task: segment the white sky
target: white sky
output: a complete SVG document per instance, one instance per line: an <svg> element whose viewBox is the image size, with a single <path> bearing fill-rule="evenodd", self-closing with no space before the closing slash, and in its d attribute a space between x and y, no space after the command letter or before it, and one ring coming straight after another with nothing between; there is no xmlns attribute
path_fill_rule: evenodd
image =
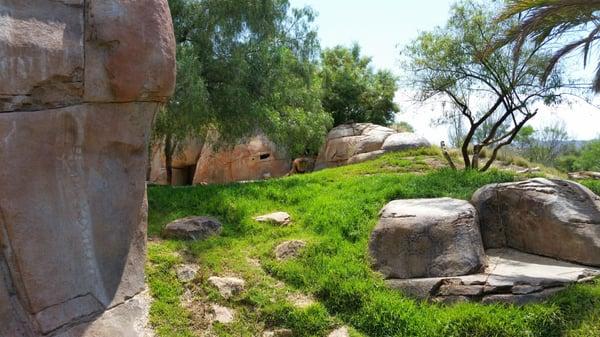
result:
<svg viewBox="0 0 600 337"><path fill-rule="evenodd" d="M302 7L308 5L317 11L319 15L316 20L322 47L332 47L338 45L349 45L357 41L362 48L363 54L372 57L375 68L387 68L400 75L401 69L398 63L399 53L402 47L418 36L418 32L431 30L436 26L445 24L448 18L448 12L454 0L291 0L292 7ZM543 109L530 125L539 128L550 124L556 120L564 120L571 137L578 140L589 140L600 136L600 110L585 103L581 102L553 109ZM407 121L432 142L436 143L447 138L446 127L432 127L431 120L440 116L440 107L432 105L424 107L414 103L406 94L406 89L401 88L395 97L402 110L397 119ZM574 73L582 73L578 62L573 62L569 70ZM584 74L592 73L594 69L589 67Z"/></svg>

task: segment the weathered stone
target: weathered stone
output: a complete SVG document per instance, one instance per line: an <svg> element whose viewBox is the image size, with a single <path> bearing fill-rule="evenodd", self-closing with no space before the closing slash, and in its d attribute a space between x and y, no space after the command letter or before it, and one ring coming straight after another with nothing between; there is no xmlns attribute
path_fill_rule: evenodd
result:
<svg viewBox="0 0 600 337"><path fill-rule="evenodd" d="M359 154L352 156L349 160L348 158L347 164L354 164L363 162L375 159L385 154L386 152L382 150L377 150L379 151L375 151L364 153Z"/></svg>
<svg viewBox="0 0 600 337"><path fill-rule="evenodd" d="M449 276L456 276L476 273L482 270L485 262L485 257L478 224L477 211L466 201L444 198L436 199L400 200L394 201L385 206L381 212L380 221L372 233L369 244L370 255L374 258L374 267L388 278L419 278Z"/></svg>
<svg viewBox="0 0 600 337"><path fill-rule="evenodd" d="M224 148L214 151L214 144L218 139L205 143L196 167L193 182L194 184L213 183L227 183L239 181L251 181L284 176L290 171L291 165L291 161L286 153L282 151L272 142L264 136L259 135L237 145L231 149Z"/></svg>
<svg viewBox="0 0 600 337"><path fill-rule="evenodd" d="M329 132L325 143L318 156L315 169L320 169L328 167L333 167L348 164L349 160L357 155L381 150L385 139L396 132L392 129L369 123L354 123L341 125L334 128ZM361 158L357 157L354 161L355 162Z"/></svg>
<svg viewBox="0 0 600 337"><path fill-rule="evenodd" d="M175 45L161 42L174 39L167 2L163 0L149 0L140 4L130 0L90 1L74 0L4 0L0 6L0 113L0 181L0 336L31 337L77 337L142 336L144 332L138 326L147 306L136 304L144 285L145 242L146 238L145 169L148 135L152 119L159 106L173 90ZM92 99L94 86L89 76L90 67L107 72L108 76L97 82L111 87L111 95ZM94 58L92 44L98 42L107 51L103 57ZM149 58L161 68L147 68L139 60ZM144 95L145 89L153 91L160 87L161 95ZM132 35L147 34L142 38L121 38ZM129 89L137 86L146 88L134 93Z"/></svg>
<svg viewBox="0 0 600 337"><path fill-rule="evenodd" d="M222 226L220 222L214 218L202 216L190 217L176 220L166 225L163 233L165 237L192 240L203 240L209 237L220 234L222 229Z"/></svg>
<svg viewBox="0 0 600 337"><path fill-rule="evenodd" d="M244 289L245 285L245 281L241 279L232 277L219 277L213 276L208 279L209 283L216 287L223 298L228 299L241 293Z"/></svg>
<svg viewBox="0 0 600 337"><path fill-rule="evenodd" d="M291 222L291 217L288 213L284 212L273 212L275 213L271 213L253 218L258 222L268 223L283 226L289 225Z"/></svg>
<svg viewBox="0 0 600 337"><path fill-rule="evenodd" d="M212 321L215 322L223 324L228 324L232 323L235 319L235 311L232 309L218 305L219 304L211 304L212 317Z"/></svg>
<svg viewBox="0 0 600 337"><path fill-rule="evenodd" d="M487 250L488 258L488 265L483 273L463 276L419 279L394 279L386 280L386 284L391 288L399 290L408 296L437 302L450 303L467 300L488 303L497 302L519 304L541 301L558 291L581 280L590 280L600 275L600 269L593 269L583 266L508 249L493 250Z"/></svg>
<svg viewBox="0 0 600 337"><path fill-rule="evenodd" d="M172 185L177 186L192 184L196 165L200 157L204 144L199 140L189 139L184 142L182 151L174 155L172 159ZM167 185L166 162L164 154L164 144L160 143L153 146L151 155L150 170L148 181L153 184L162 185Z"/></svg>
<svg viewBox="0 0 600 337"><path fill-rule="evenodd" d="M291 337L294 335L291 329L275 329L273 330L268 330L264 332L262 336L265 337Z"/></svg>
<svg viewBox="0 0 600 337"><path fill-rule="evenodd" d="M199 266L194 264L184 264L176 267L176 273L178 278L180 282L186 283L190 282L194 280L199 269Z"/></svg>
<svg viewBox="0 0 600 337"><path fill-rule="evenodd" d="M408 133L398 133L394 134L387 138L383 144L382 149L387 152L392 151L401 151L411 149L431 146L429 142L424 138L420 136L413 133Z"/></svg>
<svg viewBox="0 0 600 337"><path fill-rule="evenodd" d="M331 332L328 336L329 337L350 337L349 331L347 327L343 326L345 327L341 327Z"/></svg>
<svg viewBox="0 0 600 337"><path fill-rule="evenodd" d="M509 247L526 252L593 266L600 266L600 198L582 185L568 181L537 178L523 182L488 185L477 191L471 200L479 211L483 240L486 248L498 248Z"/></svg>
<svg viewBox="0 0 600 337"><path fill-rule="evenodd" d="M303 294L293 294L287 297L288 301L292 303L295 307L303 309L307 308L315 304L315 300L311 297Z"/></svg>
<svg viewBox="0 0 600 337"><path fill-rule="evenodd" d="M290 240L292 241L287 241L280 244L275 248L275 255L277 260L282 260L291 259L299 256L302 249L306 246L306 242L301 240Z"/></svg>
<svg viewBox="0 0 600 337"><path fill-rule="evenodd" d="M147 0L143 1L125 0L103 0L101 1L89 1L87 4L85 29L86 33L85 54L85 100L96 102L164 101L171 95L175 81L175 40L173 35L171 18L167 2L163 0Z"/></svg>

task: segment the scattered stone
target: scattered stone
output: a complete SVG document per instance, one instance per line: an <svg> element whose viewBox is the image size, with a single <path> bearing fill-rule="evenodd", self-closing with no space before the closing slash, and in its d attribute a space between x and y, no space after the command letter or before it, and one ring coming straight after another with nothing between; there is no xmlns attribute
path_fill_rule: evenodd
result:
<svg viewBox="0 0 600 337"><path fill-rule="evenodd" d="M276 225L285 226L291 223L291 217L288 213L284 212L276 212L272 213L260 216L254 218L257 222L268 223Z"/></svg>
<svg viewBox="0 0 600 337"><path fill-rule="evenodd" d="M176 273L178 278L180 282L186 283L190 282L195 279L197 273L199 269L199 266L194 264L184 264L176 267Z"/></svg>
<svg viewBox="0 0 600 337"><path fill-rule="evenodd" d="M379 151L374 151L366 153L358 154L357 154L353 156L348 160L347 164L354 164L363 162L375 159L385 154L387 152L383 150L377 150Z"/></svg>
<svg viewBox="0 0 600 337"><path fill-rule="evenodd" d="M173 221L166 226L163 232L165 237L172 238L190 240L203 240L211 236L220 234L222 230L222 226L220 222L213 218L204 216L199 216L195 217L189 217Z"/></svg>
<svg viewBox="0 0 600 337"><path fill-rule="evenodd" d="M211 308L213 316L212 319L213 322L217 322L223 324L228 324L233 322L235 318L235 311L232 309L218 305L219 304L211 304Z"/></svg>
<svg viewBox="0 0 600 337"><path fill-rule="evenodd" d="M283 260L295 258L299 256L302 249L306 246L306 242L301 240L293 240L291 241L287 241L282 243L275 248L275 255L277 260Z"/></svg>
<svg viewBox="0 0 600 337"><path fill-rule="evenodd" d="M397 289L409 296L421 299L427 299L435 302L452 303L465 300L486 303L508 303L520 305L533 302L537 302L547 298L571 284L577 283L581 280L591 280L595 277L600 276L600 270L553 259L525 253L510 249L493 249L487 251L488 257L488 265L483 273L456 277L416 279L390 279L385 282L390 288Z"/></svg>
<svg viewBox="0 0 600 337"><path fill-rule="evenodd" d="M275 329L273 330L268 330L263 333L263 337L291 337L294 335L292 331L293 330L285 329Z"/></svg>
<svg viewBox="0 0 600 337"><path fill-rule="evenodd" d="M388 137L383 144L382 149L387 152L394 151L399 151L432 146L425 138L416 134L404 132L405 133L399 133L393 134Z"/></svg>
<svg viewBox="0 0 600 337"><path fill-rule="evenodd" d="M335 330L328 335L328 337L350 337L348 328L344 326L345 327L341 327Z"/></svg>
<svg viewBox="0 0 600 337"><path fill-rule="evenodd" d="M479 212L482 236L485 248L511 248L526 252L591 266L600 266L600 198L587 188L575 182L539 178L521 182L489 185L477 191L471 200Z"/></svg>
<svg viewBox="0 0 600 337"><path fill-rule="evenodd" d="M584 172L573 172L568 174L569 178L570 179L579 180L592 179L596 180L600 180L600 172L582 171Z"/></svg>
<svg viewBox="0 0 600 337"><path fill-rule="evenodd" d="M446 198L435 199L399 200L391 202L382 209L380 221L370 236L369 249L374 261L374 267L388 278L420 278L465 275L480 272L485 264L485 256L478 224L478 217L475 208L466 201Z"/></svg>
<svg viewBox="0 0 600 337"><path fill-rule="evenodd" d="M228 299L239 294L244 290L245 286L245 281L241 279L232 277L219 277L213 276L208 279L209 282L218 289L219 293L224 297L222 298Z"/></svg>
<svg viewBox="0 0 600 337"><path fill-rule="evenodd" d="M287 297L288 301L292 303L295 307L302 309L308 308L314 304L315 304L315 300L311 297L303 294L293 294Z"/></svg>

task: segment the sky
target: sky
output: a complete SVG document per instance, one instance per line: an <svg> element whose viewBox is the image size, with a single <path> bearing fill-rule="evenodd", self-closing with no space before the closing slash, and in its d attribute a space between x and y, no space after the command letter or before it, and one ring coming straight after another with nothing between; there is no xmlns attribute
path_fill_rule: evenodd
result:
<svg viewBox="0 0 600 337"><path fill-rule="evenodd" d="M398 62L400 49L418 36L419 32L428 31L440 25L444 25L448 18L453 0L290 0L292 7L311 6L318 14L315 24L317 25L322 48L344 45L348 46L355 42L361 46L363 54L372 57L374 68L379 69L389 69L400 75L402 71ZM538 129L564 121L571 138L579 140L588 140L600 137L600 110L582 101L576 102L556 108L545 108L534 118L531 125ZM402 110L396 120L409 122L417 131L434 143L447 139L446 127L434 127L431 122L441 116L441 107L436 104L423 105L414 101L408 91L401 86L396 96L396 101ZM577 62L571 62L569 70L576 73L583 73ZM595 69L589 68L585 73L591 73Z"/></svg>

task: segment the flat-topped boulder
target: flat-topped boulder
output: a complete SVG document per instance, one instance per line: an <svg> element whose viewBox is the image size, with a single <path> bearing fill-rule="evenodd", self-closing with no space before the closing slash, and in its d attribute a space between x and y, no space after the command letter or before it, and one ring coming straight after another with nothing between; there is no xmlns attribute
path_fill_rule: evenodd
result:
<svg viewBox="0 0 600 337"><path fill-rule="evenodd" d="M522 304L544 300L571 284L590 281L595 277L600 276L600 269L575 264L558 260L525 253L510 249L492 249L487 251L488 261L484 273L463 276L431 278L403 279L392 279L385 281L389 287L400 290L405 294L416 298L442 302L471 301L486 303L499 302L503 303Z"/></svg>
<svg viewBox="0 0 600 337"><path fill-rule="evenodd" d="M429 143L421 137L411 133L402 133L398 134L395 130L375 124L367 123L351 123L337 126L329 132L324 145L320 151L316 162L315 169L321 169L329 167L333 167L360 162L373 159L390 151L398 151L425 146L429 146ZM387 147L383 146L388 143Z"/></svg>
<svg viewBox="0 0 600 337"><path fill-rule="evenodd" d="M374 267L388 278L420 278L465 275L480 272L486 263L479 229L477 212L473 206L466 201L446 198L434 199L398 200L390 202L382 209L380 220L370 237L369 250L374 260Z"/></svg>
<svg viewBox="0 0 600 337"><path fill-rule="evenodd" d="M163 236L169 238L189 240L203 240L215 235L221 234L222 229L222 225L219 221L212 217L204 216L193 216L176 220L166 225L163 231Z"/></svg>
<svg viewBox="0 0 600 337"><path fill-rule="evenodd" d="M473 203L479 211L481 230L485 248L512 248L525 252L591 266L600 266L600 198L584 186L570 181L539 178L521 182L488 185L477 191L472 198Z"/></svg>

